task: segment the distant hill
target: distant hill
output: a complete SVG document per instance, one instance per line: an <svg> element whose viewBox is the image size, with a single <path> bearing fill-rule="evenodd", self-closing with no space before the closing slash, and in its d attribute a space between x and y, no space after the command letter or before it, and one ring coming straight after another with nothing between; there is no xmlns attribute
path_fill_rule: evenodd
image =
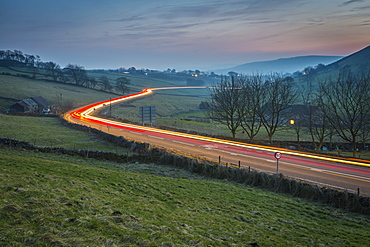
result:
<svg viewBox="0 0 370 247"><path fill-rule="evenodd" d="M355 74L361 73L370 71L370 46L368 46L354 53L340 59L339 60L325 66L320 66L314 69L309 72L311 79L316 78L315 80L326 78L334 78L339 75L341 70L350 71ZM308 76L308 73L299 75L302 78Z"/></svg>
<svg viewBox="0 0 370 247"><path fill-rule="evenodd" d="M350 71L354 75L364 73L362 72L368 73L370 70L370 45L362 49L325 66L318 66L313 69L306 71L303 73L294 73L293 76L297 85L305 87L309 85L312 89L318 89L319 83L329 79L329 80L333 80L339 76L341 71Z"/></svg>
<svg viewBox="0 0 370 247"><path fill-rule="evenodd" d="M328 70L338 69L346 67L351 67L352 70L364 68L370 68L370 46L367 46L367 47L360 50L354 53L326 66Z"/></svg>
<svg viewBox="0 0 370 247"><path fill-rule="evenodd" d="M321 63L325 65L332 63L342 58L343 57L337 56L326 56L313 55L309 56L301 56L289 58L282 58L274 60L255 62L247 63L237 66L225 69L216 70L213 72L220 74L226 74L231 71L244 74L257 73L268 73L273 72L292 73L299 70L300 71L309 66L313 67Z"/></svg>

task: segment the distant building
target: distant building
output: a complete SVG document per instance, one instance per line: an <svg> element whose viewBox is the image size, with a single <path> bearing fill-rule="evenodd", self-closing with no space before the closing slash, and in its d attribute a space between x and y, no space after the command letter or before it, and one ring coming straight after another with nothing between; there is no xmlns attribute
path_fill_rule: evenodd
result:
<svg viewBox="0 0 370 247"><path fill-rule="evenodd" d="M49 113L51 109L51 105L46 99L41 96L37 96L35 97L31 97L32 100L37 103L38 107L37 113L38 112L39 113Z"/></svg>
<svg viewBox="0 0 370 247"><path fill-rule="evenodd" d="M283 117L284 117L288 118L290 122L289 123L291 124L308 127L309 121L312 121L311 125L312 124L316 122L320 122L322 119L323 114L319 107L311 105L307 104L309 105L293 105L286 110L282 113Z"/></svg>
<svg viewBox="0 0 370 247"><path fill-rule="evenodd" d="M24 99L10 106L9 111L11 113L49 113L50 111L51 105L46 99L41 96L35 96L37 97L32 97L29 99Z"/></svg>
<svg viewBox="0 0 370 247"><path fill-rule="evenodd" d="M36 102L31 99L24 99L10 106L10 113L33 113L37 112L38 106Z"/></svg>

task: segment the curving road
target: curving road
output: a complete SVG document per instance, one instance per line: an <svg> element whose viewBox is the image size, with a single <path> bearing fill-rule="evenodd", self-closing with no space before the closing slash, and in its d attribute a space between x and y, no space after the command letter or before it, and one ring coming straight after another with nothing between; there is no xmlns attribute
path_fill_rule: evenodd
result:
<svg viewBox="0 0 370 247"><path fill-rule="evenodd" d="M284 149L249 144L176 132L129 124L117 122L93 116L94 111L98 110L111 104L114 104L151 94L155 90L194 88L205 88L203 87L172 87L170 88L151 88L145 89L141 92L89 105L73 111L65 115L65 119L71 122L92 127L115 135L120 136L187 153L198 155L242 167L250 167L256 170L270 173L274 173L278 172L290 177L300 179L320 185L356 193L366 196L370 196L370 162L358 159L348 159L334 158L322 155L317 155ZM278 151L282 156L277 165L277 161L273 155Z"/></svg>

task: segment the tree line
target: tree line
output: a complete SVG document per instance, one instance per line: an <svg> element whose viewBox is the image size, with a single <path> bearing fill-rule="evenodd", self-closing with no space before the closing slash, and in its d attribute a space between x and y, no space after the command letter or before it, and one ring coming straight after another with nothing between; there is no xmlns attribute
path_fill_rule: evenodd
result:
<svg viewBox="0 0 370 247"><path fill-rule="evenodd" d="M69 64L63 68L56 63L51 61L47 62L42 61L39 55L28 55L19 50L0 50L0 66L10 67L27 67L28 73L31 73L31 78L36 79L37 76L41 76L52 81L64 83L73 83L81 86L113 92L114 90L120 93L127 93L128 90L127 83L128 78L115 81L117 87L110 85L108 77L102 76L98 78L92 78L87 76L87 73L83 66L75 64ZM209 73L198 70L184 70L181 72L169 68L162 72L156 70L142 69L136 69L134 66L129 68L121 68L114 70L109 70L110 72L123 73L128 73L135 76L144 76L148 77L182 81L191 86L202 86L208 81L215 81L213 80L219 77L213 72ZM97 72L106 72L103 70L94 70Z"/></svg>
<svg viewBox="0 0 370 247"><path fill-rule="evenodd" d="M284 77L279 74L272 74L268 75L258 74L247 76L226 76L209 89L211 98L208 103L208 114L210 118L227 126L234 139L238 130L244 131L250 140L254 139L261 129L265 129L271 144L277 130L288 128L290 120L295 120L291 124L296 133L298 143L303 130L311 136L312 142L317 150L321 149L325 141L334 137L339 137L346 142L352 145L353 157L361 144L365 147L370 138L370 72L366 74L356 75L348 71L341 71L337 78L328 78L319 82L319 89L315 91L304 92L299 90L292 77Z"/></svg>
<svg viewBox="0 0 370 247"><path fill-rule="evenodd" d="M51 61L44 63L38 55L33 55L23 54L23 52L19 50L0 50L0 55L1 65L9 67L16 66L21 66L28 67L32 74L32 78L36 79L36 76L43 73L46 78L55 82L66 83L70 83L85 87L111 92L115 91L122 94L127 93L129 89L128 86L131 81L125 77L120 77L115 80L115 88L110 82L109 78L106 76L101 76L97 79L88 76L87 72L83 66L74 64L69 64L63 68L56 63Z"/></svg>

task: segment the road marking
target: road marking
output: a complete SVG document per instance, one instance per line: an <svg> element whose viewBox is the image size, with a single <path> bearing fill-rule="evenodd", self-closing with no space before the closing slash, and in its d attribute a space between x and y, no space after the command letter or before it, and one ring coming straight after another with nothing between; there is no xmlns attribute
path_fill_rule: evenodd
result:
<svg viewBox="0 0 370 247"><path fill-rule="evenodd" d="M315 171L320 172L324 172L322 171L324 170L315 168L311 168L309 169Z"/></svg>
<svg viewBox="0 0 370 247"><path fill-rule="evenodd" d="M221 152L229 154L234 156L238 156L239 154L227 151L223 150L218 150Z"/></svg>
<svg viewBox="0 0 370 247"><path fill-rule="evenodd" d="M370 178L366 177L359 176L357 175L347 174L340 172L333 171L329 170L321 169L314 168L302 165L295 164L286 162L283 162L282 165L286 164L291 166L300 167L308 170L312 170L315 171L329 174L344 177L359 180L363 181L368 182L370 181Z"/></svg>
<svg viewBox="0 0 370 247"><path fill-rule="evenodd" d="M193 144L191 144L179 141L172 140L172 142L173 142L185 145L192 146L196 146Z"/></svg>
<svg viewBox="0 0 370 247"><path fill-rule="evenodd" d="M152 136L148 135L148 137L153 138L164 140L164 138L155 136Z"/></svg>
<svg viewBox="0 0 370 247"><path fill-rule="evenodd" d="M220 148L219 147L219 145L214 144L211 144L207 145L201 145L201 147L203 147L207 150L212 150Z"/></svg>
<svg viewBox="0 0 370 247"><path fill-rule="evenodd" d="M268 162L275 163L276 161L272 159L268 159L259 157L251 156L253 155L237 154L240 156L246 157L254 159L256 159Z"/></svg>
<svg viewBox="0 0 370 247"><path fill-rule="evenodd" d="M314 168L307 166L295 164L287 162L282 162L282 164L287 164L292 166L299 167L314 171L319 172L325 173L338 176L350 178L367 182L370 181L370 178L355 175L347 174L343 173L329 170ZM262 160L268 162L275 163L276 161L263 158L256 157L248 155L243 154L239 154L228 152L229 151L219 150L222 152L227 153L233 155L237 155L246 157L251 158Z"/></svg>

